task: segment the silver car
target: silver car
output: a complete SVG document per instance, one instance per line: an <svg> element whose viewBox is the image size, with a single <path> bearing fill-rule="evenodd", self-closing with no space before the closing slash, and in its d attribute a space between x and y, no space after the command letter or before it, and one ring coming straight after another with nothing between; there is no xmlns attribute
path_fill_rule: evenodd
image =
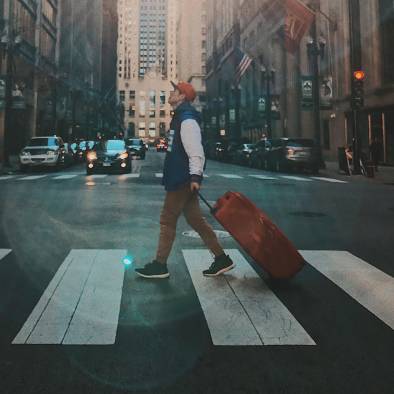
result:
<svg viewBox="0 0 394 394"><path fill-rule="evenodd" d="M20 169L23 171L27 170L32 167L64 167L72 163L72 159L71 155L65 147L63 140L59 137L55 136L47 136L45 137L33 137L30 141L27 146L23 148L19 155L20 165Z"/></svg>

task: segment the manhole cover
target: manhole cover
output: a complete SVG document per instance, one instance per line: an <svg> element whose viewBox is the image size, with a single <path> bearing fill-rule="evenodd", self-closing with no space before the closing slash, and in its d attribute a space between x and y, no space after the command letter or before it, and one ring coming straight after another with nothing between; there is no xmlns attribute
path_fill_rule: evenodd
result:
<svg viewBox="0 0 394 394"><path fill-rule="evenodd" d="M215 234L216 234L217 238L222 239L231 237L231 235L227 232L218 230L214 230ZM186 231L181 234L184 236L192 238L200 238L199 234L197 232L193 231Z"/></svg>
<svg viewBox="0 0 394 394"><path fill-rule="evenodd" d="M319 217L323 217L328 216L323 213L317 212L299 211L295 211L297 212L290 212L290 214L294 216L307 217L312 218Z"/></svg>

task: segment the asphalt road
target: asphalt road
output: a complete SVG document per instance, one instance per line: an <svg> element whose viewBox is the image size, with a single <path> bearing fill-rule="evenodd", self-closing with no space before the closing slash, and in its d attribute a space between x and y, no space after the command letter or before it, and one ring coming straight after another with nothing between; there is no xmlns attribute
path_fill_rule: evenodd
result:
<svg viewBox="0 0 394 394"><path fill-rule="evenodd" d="M136 277L132 269L154 259L159 231L159 218L164 192L157 174L161 172L164 154L148 152L146 161L133 161L134 177L124 178L114 175L93 179L83 175L84 166L75 166L60 172L39 172L0 178L0 393L110 393L131 392L170 393L392 393L394 385L393 285L394 201L394 186L337 178L338 182L301 175L301 179L285 178L286 174L270 173L239 166L209 161L202 189L208 200L213 201L228 190L242 192L263 209L288 236L299 250L316 253L292 281L273 281L244 254L237 243L230 238L221 239L224 249L240 252L249 262L253 275L236 277L242 266L240 257L237 268L224 279L192 280L184 250L191 250L203 253L205 248L200 238L185 237L182 232L190 230L183 217L178 221L178 235L169 262L170 280L148 281ZM86 310L99 308L117 321L103 335L117 334L112 344L68 344L50 340L50 332L57 334L65 309L71 314L66 329L72 329L77 312L70 307L73 298L79 306L87 296L76 284L84 273L87 257L76 257L78 253L98 256L113 250L113 271L101 272L86 303ZM264 301L270 296L286 308L285 325L289 316L296 319L303 334L312 340L313 344L270 344L270 338L262 336L264 345L237 344L247 334L241 323L245 317L233 313L223 294L231 280L245 290L254 289L241 303L264 309L264 324L275 323L276 306L271 309ZM66 277L62 269L71 261L76 269L61 298L46 297L49 287L60 277L56 290L65 286ZM12 343L31 318L30 337L22 343ZM125 253L134 257L134 265L124 268L120 257ZM203 206L207 219L217 231L222 229ZM102 294L99 286L115 285L110 292ZM333 276L322 274L326 266L332 267ZM34 329L42 343L32 343ZM259 179L252 175L265 175L276 179ZM286 329L286 335L292 332L292 323ZM83 286L94 280L88 276ZM96 331L101 332L101 318ZM217 345L222 340L230 345Z"/></svg>

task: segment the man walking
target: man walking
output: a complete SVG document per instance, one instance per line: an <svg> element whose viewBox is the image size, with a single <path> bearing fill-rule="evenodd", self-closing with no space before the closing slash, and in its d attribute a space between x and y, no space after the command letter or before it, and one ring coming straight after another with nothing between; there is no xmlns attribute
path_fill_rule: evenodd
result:
<svg viewBox="0 0 394 394"><path fill-rule="evenodd" d="M167 260L172 248L176 233L176 226L179 216L183 213L188 223L200 236L215 257L213 262L207 270L203 271L204 276L217 276L236 267L229 256L225 254L214 232L211 227L202 216L197 193L200 189L203 176L205 158L201 140L200 115L191 104L197 95L191 84L183 82L176 84L171 82L174 88L168 100L174 111L174 115L171 122L169 140L167 153L165 158L162 183L165 187L166 195L160 219L160 236L155 259L143 267L135 270L138 275L145 278L168 278Z"/></svg>

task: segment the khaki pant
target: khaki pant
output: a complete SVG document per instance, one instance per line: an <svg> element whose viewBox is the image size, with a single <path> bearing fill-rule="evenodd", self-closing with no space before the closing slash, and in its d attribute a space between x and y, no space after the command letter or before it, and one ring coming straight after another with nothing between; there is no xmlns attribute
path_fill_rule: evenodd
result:
<svg viewBox="0 0 394 394"><path fill-rule="evenodd" d="M224 253L212 228L202 216L197 193L192 193L190 189L190 184L188 183L180 189L176 191L166 193L165 200L160 219L160 236L158 248L156 256L156 260L162 263L166 263L172 247L176 234L176 229L177 221L182 211L188 223L200 236L206 245L216 257Z"/></svg>

